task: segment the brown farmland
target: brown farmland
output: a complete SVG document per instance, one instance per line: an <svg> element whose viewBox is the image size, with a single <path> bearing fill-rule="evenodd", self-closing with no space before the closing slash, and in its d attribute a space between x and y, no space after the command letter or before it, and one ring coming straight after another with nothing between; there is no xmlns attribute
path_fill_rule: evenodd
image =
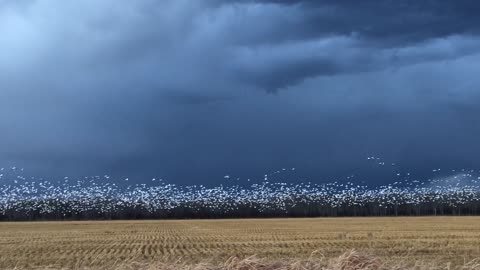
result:
<svg viewBox="0 0 480 270"><path fill-rule="evenodd" d="M188 220L162 221L109 221L75 222L38 222L0 223L0 269L15 268L19 269L32 268L108 268L140 262L146 264L153 264L175 260L179 263L190 264L207 261L213 264L223 262L231 257L244 258L253 255L270 260L290 260L317 257L327 261L353 249L364 254L373 255L382 262L399 263L406 266L419 265L446 265L450 263L452 267L463 265L467 262L480 257L480 217L404 217L400 218L335 218L301 219Z"/></svg>

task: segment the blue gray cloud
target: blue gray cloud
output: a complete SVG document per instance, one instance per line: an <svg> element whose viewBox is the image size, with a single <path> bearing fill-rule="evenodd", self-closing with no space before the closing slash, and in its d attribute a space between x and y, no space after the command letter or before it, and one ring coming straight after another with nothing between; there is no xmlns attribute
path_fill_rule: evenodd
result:
<svg viewBox="0 0 480 270"><path fill-rule="evenodd" d="M43 174L85 174L105 172L114 174L165 175L180 182L198 178L207 181L227 171L250 174L282 166L304 166L307 176L317 178L355 166L357 160L370 153L378 153L414 166L445 164L472 166L476 164L474 139L480 132L475 122L477 110L479 80L476 75L480 54L478 4L474 1L275 1L158 1L142 0L120 4L112 0L71 2L48 0L2 0L0 4L0 121L0 163L21 164Z"/></svg>

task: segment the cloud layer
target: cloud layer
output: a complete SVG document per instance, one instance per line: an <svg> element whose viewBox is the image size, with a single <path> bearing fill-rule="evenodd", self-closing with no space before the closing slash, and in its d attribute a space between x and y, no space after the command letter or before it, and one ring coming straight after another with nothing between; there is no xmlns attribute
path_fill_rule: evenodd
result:
<svg viewBox="0 0 480 270"><path fill-rule="evenodd" d="M207 181L228 171L248 174L283 166L305 166L306 176L318 178L356 165L355 161L370 153L377 153L420 167L423 163L473 166L480 160L473 154L478 150L474 139L480 132L476 121L479 80L475 74L479 67L480 49L478 9L480 5L474 1L338 1L164 1L142 0L120 4L114 0L86 1L75 3L48 0L5 1L0 2L0 121L3 130L0 136L0 162L21 164L45 174L84 174L106 172L114 174L165 175L177 181Z"/></svg>

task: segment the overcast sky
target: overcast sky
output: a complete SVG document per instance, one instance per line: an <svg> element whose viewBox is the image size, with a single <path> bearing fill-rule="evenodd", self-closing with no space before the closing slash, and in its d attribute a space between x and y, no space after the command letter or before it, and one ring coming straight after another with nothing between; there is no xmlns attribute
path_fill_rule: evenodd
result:
<svg viewBox="0 0 480 270"><path fill-rule="evenodd" d="M99 0L68 1L50 0L0 0L0 166L20 166L35 174L47 176L107 174L140 177L160 176L179 183L216 183L226 174L252 177L284 167L297 167L303 176L315 182L360 167L368 156L379 156L404 167L429 170L434 167L480 167L480 4L475 0L433 1L338 0L248 1L137 0L133 1Z"/></svg>

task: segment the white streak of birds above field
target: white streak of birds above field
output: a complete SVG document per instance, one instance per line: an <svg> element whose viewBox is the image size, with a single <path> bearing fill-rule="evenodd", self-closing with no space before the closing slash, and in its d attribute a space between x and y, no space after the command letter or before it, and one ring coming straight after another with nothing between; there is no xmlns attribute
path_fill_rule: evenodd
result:
<svg viewBox="0 0 480 270"><path fill-rule="evenodd" d="M360 207L373 203L385 207L400 204L414 205L433 201L453 205L461 205L480 200L480 170L431 168L431 172L434 176L427 179L417 179L413 173L403 170L395 170L392 174L390 184L375 186L364 184L369 181L355 174L349 174L340 179L324 183L315 183L293 179L285 182L283 175L293 178L298 169L285 167L256 177L242 179L231 174L220 175L225 183L216 186L192 185L180 185L172 184L160 177L150 178L144 183L133 184L128 177L116 179L108 175L94 176L78 178L65 177L61 179L51 180L24 175L24 168L11 167L9 168L0 168L0 213L5 213L10 210L21 208L27 211L35 211L39 209L44 212L67 211L71 214L91 210L107 212L122 208L140 206L152 212L172 209L180 205L190 205L194 210L207 209L223 213L234 211L243 205L250 205L260 211L285 211L287 207L291 207L303 202L312 202L329 207ZM398 166L377 157L369 156L366 161L377 166ZM366 180L359 183L358 179Z"/></svg>

